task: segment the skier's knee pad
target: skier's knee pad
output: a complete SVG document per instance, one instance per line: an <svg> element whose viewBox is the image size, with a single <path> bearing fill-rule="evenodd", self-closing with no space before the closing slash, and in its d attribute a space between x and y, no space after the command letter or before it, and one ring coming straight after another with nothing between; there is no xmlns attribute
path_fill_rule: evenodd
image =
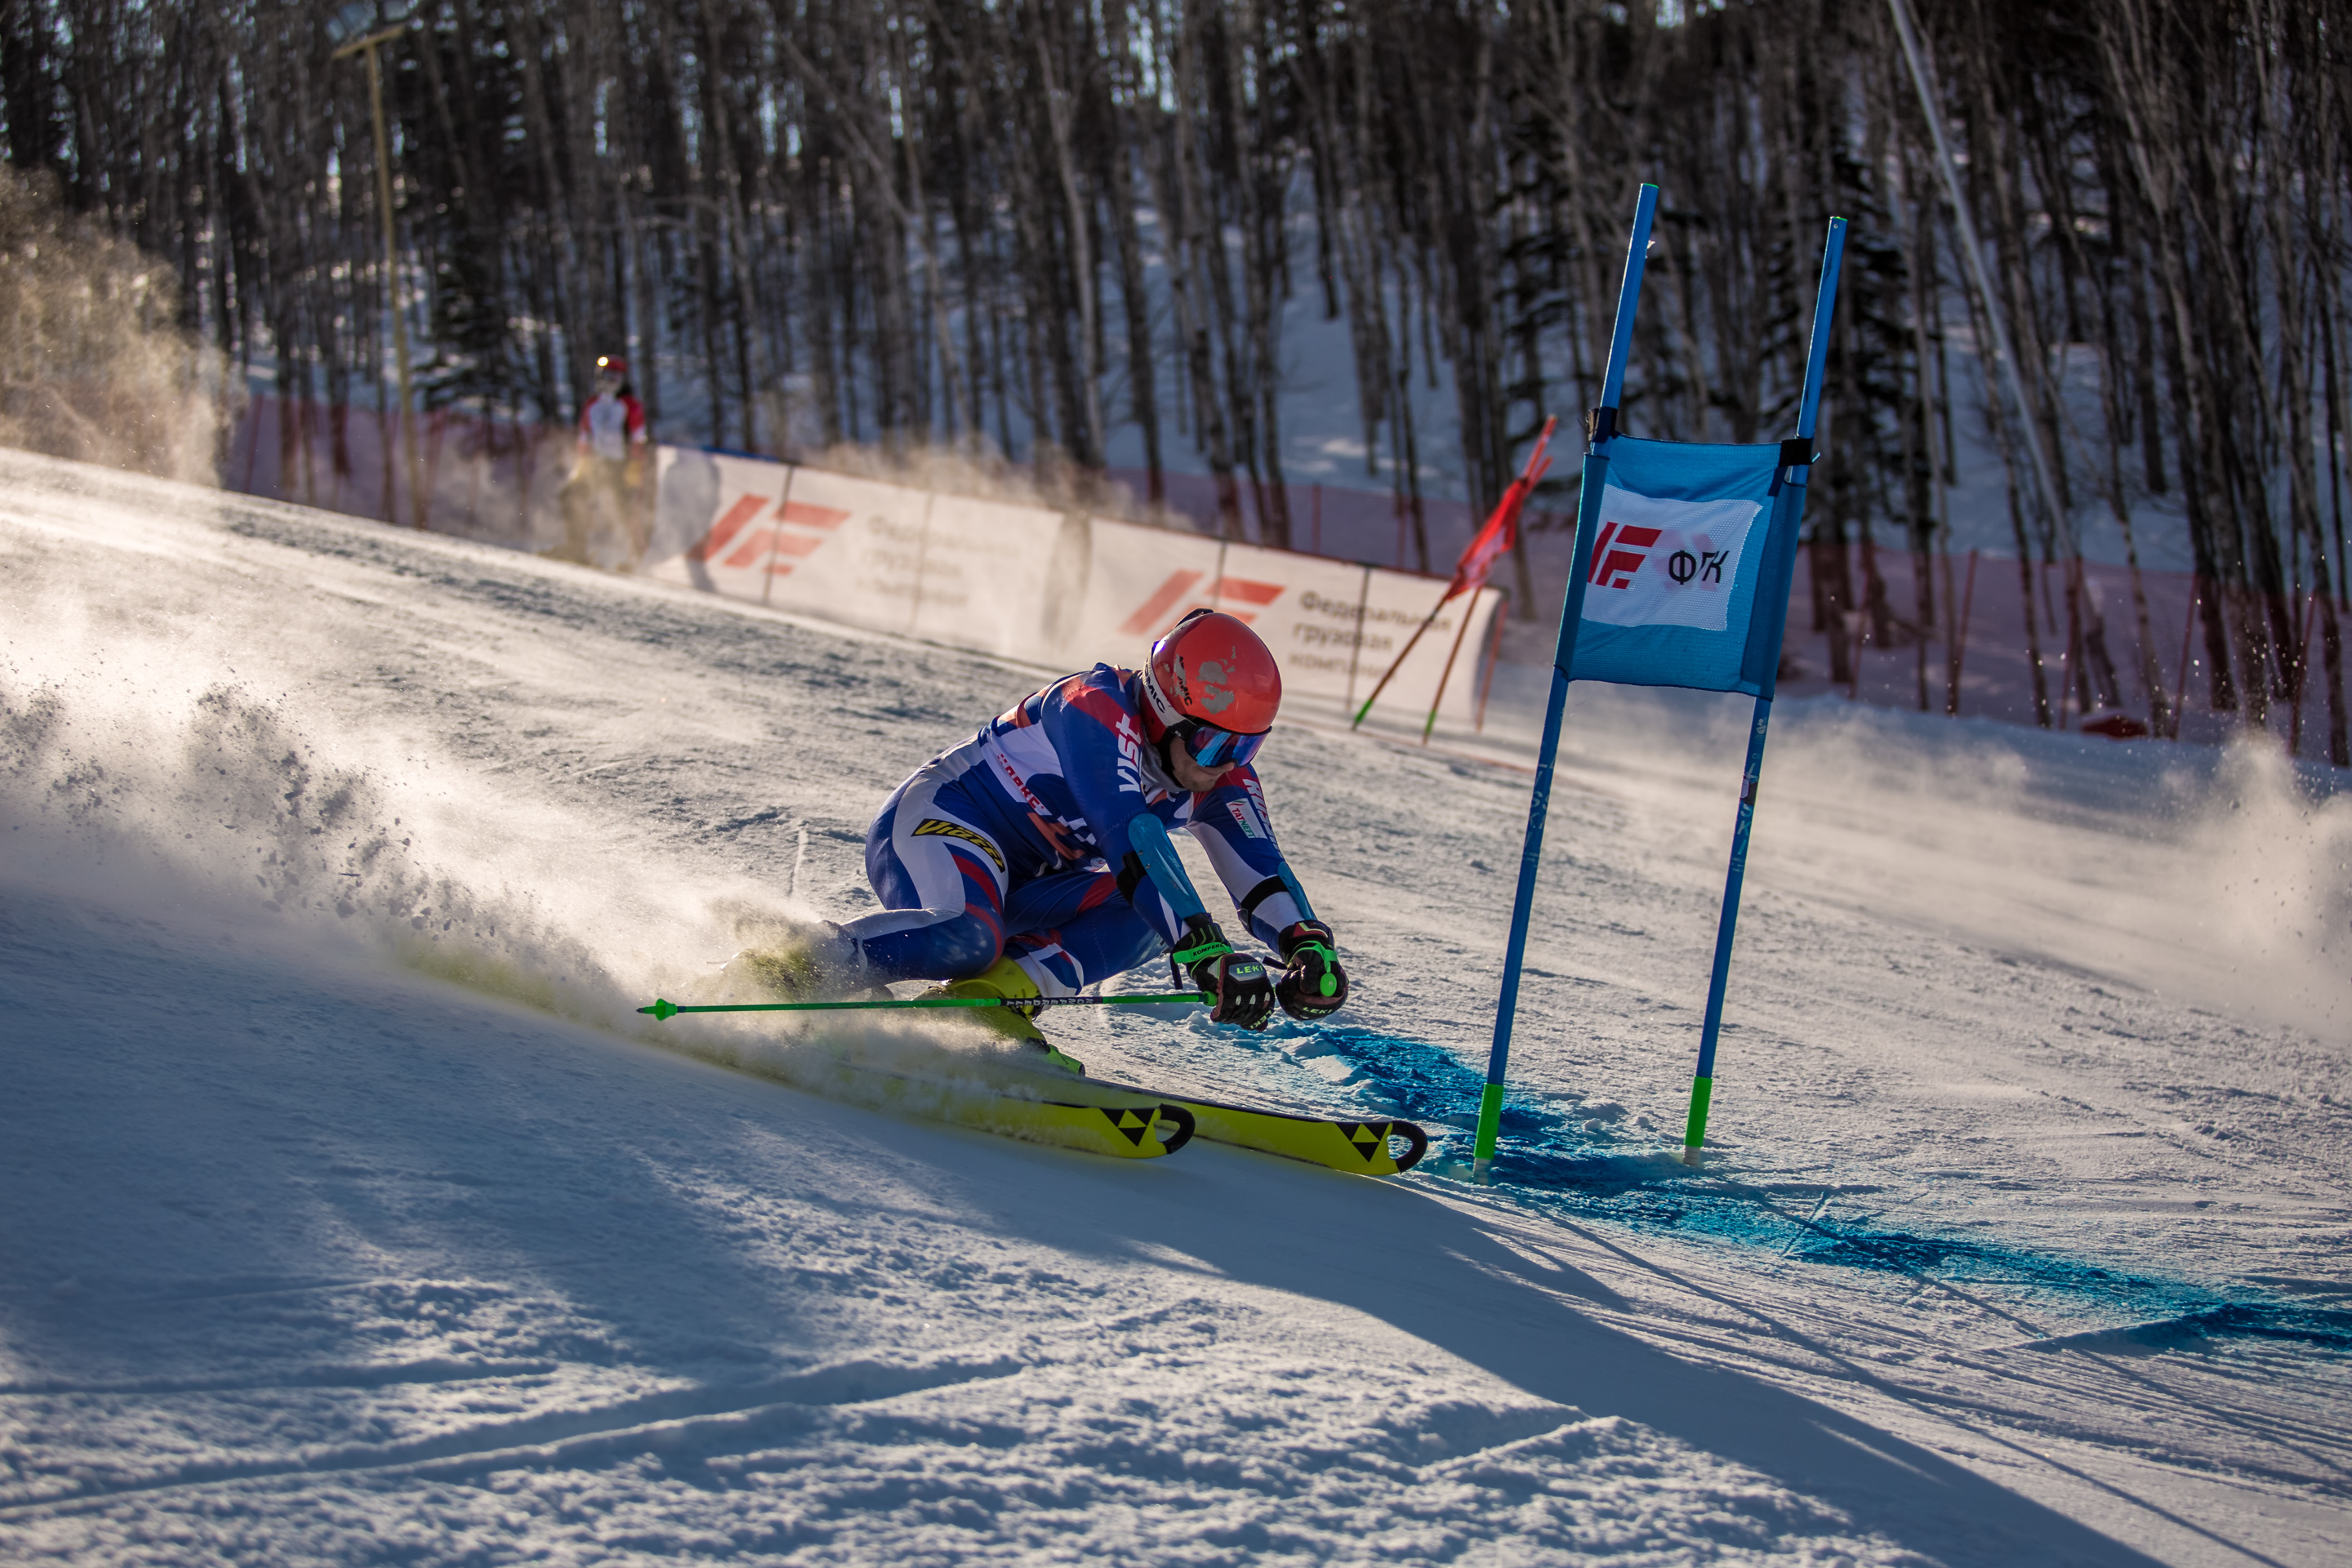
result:
<svg viewBox="0 0 2352 1568"><path fill-rule="evenodd" d="M870 969L887 979L960 978L979 974L995 963L1003 948L1001 928L982 914L969 910L891 911L855 921L847 928L863 947Z"/></svg>
<svg viewBox="0 0 2352 1568"><path fill-rule="evenodd" d="M982 974L997 963L1003 950L1000 929L975 913L962 913L933 929L935 973L952 979Z"/></svg>

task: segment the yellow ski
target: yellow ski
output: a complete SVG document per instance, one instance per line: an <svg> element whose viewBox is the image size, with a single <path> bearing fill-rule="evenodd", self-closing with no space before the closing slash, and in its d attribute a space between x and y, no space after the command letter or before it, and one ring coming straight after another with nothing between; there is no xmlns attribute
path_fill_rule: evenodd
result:
<svg viewBox="0 0 2352 1568"><path fill-rule="evenodd" d="M1344 1120L1306 1113L1232 1105L1087 1078L1049 1082L1057 1097L1108 1100L1113 1097L1154 1096L1168 1107L1181 1109L1191 1116L1196 1137L1304 1161L1350 1173L1390 1175L1411 1170L1427 1150L1428 1135L1418 1124L1400 1120Z"/></svg>
<svg viewBox="0 0 2352 1568"><path fill-rule="evenodd" d="M1335 1170L1374 1175L1398 1174L1413 1167L1427 1150L1429 1137L1419 1125L1404 1121L1344 1121L1170 1097L1168 1103L1191 1112L1197 1137L1321 1164ZM1400 1138L1405 1145L1401 1151L1392 1145Z"/></svg>
<svg viewBox="0 0 2352 1568"><path fill-rule="evenodd" d="M1411 1170L1425 1153L1429 1140L1423 1128L1403 1120L1349 1120L1198 1100L1116 1082L1038 1070L1041 1064L999 1060L983 1068L996 1084L898 1072L829 1055L819 1062L737 1065L852 1103L971 1127L1047 1144L1124 1158L1150 1158L1175 1152L1194 1136L1361 1174L1393 1175ZM916 1005L915 1001L680 1006L664 1000L639 1010L664 1020L683 1012L823 1010L846 1006ZM1049 998L1072 1002L1161 1002L1174 996ZM939 1005L980 1005L971 998L951 998Z"/></svg>
<svg viewBox="0 0 2352 1568"><path fill-rule="evenodd" d="M1113 1097L1087 1094L1079 1099L1031 1099L976 1084L901 1074L836 1060L822 1071L794 1076L793 1081L826 1096L875 1109L964 1126L1040 1143L1125 1159L1150 1159L1176 1152L1194 1135L1195 1122L1190 1109L1146 1090L1130 1090ZM1040 1091L1059 1093L1058 1084L1044 1083Z"/></svg>

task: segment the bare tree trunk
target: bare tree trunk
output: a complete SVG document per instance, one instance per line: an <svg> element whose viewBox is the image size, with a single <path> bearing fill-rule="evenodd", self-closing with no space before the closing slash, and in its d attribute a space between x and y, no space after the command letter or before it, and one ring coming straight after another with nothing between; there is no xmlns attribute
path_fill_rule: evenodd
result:
<svg viewBox="0 0 2352 1568"><path fill-rule="evenodd" d="M1077 459L1087 466L1100 466L1105 449L1105 430L1100 408L1097 282L1087 205L1078 185L1078 162L1072 144L1080 83L1060 86L1046 37L1045 9L1042 0L1033 15L1034 38L1056 174L1066 209L1069 269L1079 321L1078 403L1085 441Z"/></svg>
<svg viewBox="0 0 2352 1568"><path fill-rule="evenodd" d="M1134 147L1139 135L1134 121L1146 111L1139 103L1139 90L1127 74L1133 63L1125 7L1112 6L1106 9L1112 81L1107 95L1117 135L1099 152L1101 182L1110 200L1114 235L1118 253L1120 290L1126 326L1129 411L1141 434L1145 453L1148 500L1156 506L1166 499L1157 391L1157 361L1150 321L1150 302L1137 209Z"/></svg>
<svg viewBox="0 0 2352 1568"><path fill-rule="evenodd" d="M1161 62L1174 73L1176 106L1171 135L1161 141L1161 208L1171 220L1170 286L1174 310L1174 324L1190 374L1196 431L1215 482L1221 531L1228 539L1241 536L1240 509L1231 448L1216 380L1206 311L1210 300L1196 293L1195 281L1202 273L1223 263L1223 243L1213 214L1203 210L1192 174L1196 131L1192 107L1198 89L1190 21L1171 39L1171 57Z"/></svg>

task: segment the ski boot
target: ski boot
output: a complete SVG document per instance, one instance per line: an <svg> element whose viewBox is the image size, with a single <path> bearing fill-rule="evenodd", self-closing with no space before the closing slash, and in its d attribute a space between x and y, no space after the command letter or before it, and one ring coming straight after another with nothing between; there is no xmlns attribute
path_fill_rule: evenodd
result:
<svg viewBox="0 0 2352 1568"><path fill-rule="evenodd" d="M1008 1006L969 1009L969 1016L980 1025L1013 1041L1025 1059L1045 1064L1077 1076L1085 1075L1084 1063L1060 1051L1036 1026L1032 1016L1035 1009ZM1033 979L1011 957L1003 957L980 975L937 985L923 993L921 999L950 997L988 997L1019 1001L1042 995Z"/></svg>
<svg viewBox="0 0 2352 1568"><path fill-rule="evenodd" d="M865 982L863 954L854 941L844 936L837 926L828 923L790 933L759 947L747 947L732 956L720 974L721 984L727 994L779 1002L860 1000L886 994Z"/></svg>

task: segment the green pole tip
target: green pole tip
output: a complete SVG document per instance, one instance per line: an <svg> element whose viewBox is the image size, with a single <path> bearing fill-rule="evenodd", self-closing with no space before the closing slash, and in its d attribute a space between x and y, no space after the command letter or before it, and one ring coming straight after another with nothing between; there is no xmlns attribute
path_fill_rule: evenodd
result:
<svg viewBox="0 0 2352 1568"><path fill-rule="evenodd" d="M1695 1077L1691 1101L1685 1134L1685 1163L1691 1165L1698 1164L1710 1110L1713 1080L1711 1077Z"/></svg>
<svg viewBox="0 0 2352 1568"><path fill-rule="evenodd" d="M657 1021L666 1021L679 1011L678 1007L666 1000L657 998L653 1005L636 1009L640 1013L653 1016Z"/></svg>
<svg viewBox="0 0 2352 1568"><path fill-rule="evenodd" d="M1498 1140L1500 1113L1505 1100L1505 1087L1497 1083L1488 1083L1484 1087L1474 1142L1474 1158L1482 1168L1491 1164Z"/></svg>

